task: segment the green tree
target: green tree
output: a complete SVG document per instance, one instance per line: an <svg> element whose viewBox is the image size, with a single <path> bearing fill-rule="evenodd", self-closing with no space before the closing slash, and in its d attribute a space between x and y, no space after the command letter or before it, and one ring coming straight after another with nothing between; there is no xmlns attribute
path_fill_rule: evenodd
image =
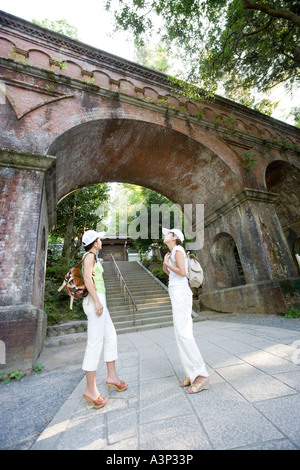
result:
<svg viewBox="0 0 300 470"><path fill-rule="evenodd" d="M155 204L159 206L165 205L171 207L174 203L164 196L150 189L143 187L125 183L119 185L115 192L115 196L111 206L110 213L113 212L117 219L116 230L118 234L120 231L119 222L124 216L122 211L126 210L127 228L127 235L129 232L128 227L135 221L139 220L141 210L147 210L147 238L145 239L139 237L134 240L134 245L141 253L145 253L150 249L151 245L156 244L158 248L163 247L161 230L162 226L162 216L160 212L159 217L159 238L155 239L151 238L151 216L152 214L151 207ZM119 205L120 198L127 201L127 205ZM170 217L170 224L172 225L174 218L173 212L171 210ZM108 232L110 232L110 228L108 224ZM124 232L124 226L122 231Z"/></svg>
<svg viewBox="0 0 300 470"><path fill-rule="evenodd" d="M300 106L292 108L291 113L294 118L295 122L295 126L299 128L300 128Z"/></svg>
<svg viewBox="0 0 300 470"><path fill-rule="evenodd" d="M109 199L109 187L107 183L92 185L88 187L79 189L65 197L57 206L57 225L52 234L64 239L64 243L62 256L69 262L72 257L80 250L81 246L82 235L86 229L92 229L96 230L97 226L101 220L97 212L98 207L102 204L106 203Z"/></svg>
<svg viewBox="0 0 300 470"><path fill-rule="evenodd" d="M135 56L135 60L140 64L163 73L167 73L170 68L169 59L169 55L165 48L160 45L156 45L154 49L148 44L140 46L136 43Z"/></svg>
<svg viewBox="0 0 300 470"><path fill-rule="evenodd" d="M153 215L151 209L152 205L156 205L160 206L164 204L170 207L173 205L173 202L171 201L163 195L144 187L141 188L142 200L142 204L146 207L148 214L148 238L146 239L139 238L134 241L135 246L138 248L141 253L146 253L150 248L153 245L160 249L163 245L162 238L162 217L160 213L158 222L159 226L159 238L155 239L151 238L151 225L152 221L151 216ZM134 221L134 218L138 217L138 214L133 214L130 221ZM171 212L170 223L172 226L173 219L173 215Z"/></svg>
<svg viewBox="0 0 300 470"><path fill-rule="evenodd" d="M40 26L59 33L63 35L67 36L73 39L79 40L77 28L71 25L64 19L57 20L53 21L49 19L45 19L40 21L36 19L32 19L32 22Z"/></svg>
<svg viewBox="0 0 300 470"><path fill-rule="evenodd" d="M224 93L225 97L230 99L243 105L249 107L253 109L261 112L267 115L271 115L274 110L278 105L280 101L270 101L268 93L260 93L254 88L245 87L243 81L237 74L232 72L229 76L224 77Z"/></svg>
<svg viewBox="0 0 300 470"><path fill-rule="evenodd" d="M185 93L197 98L206 93L211 94L215 92L221 79L234 71L241 77L244 87L255 88L260 91L265 91L280 83L285 83L290 89L295 86L299 86L300 44L300 5L298 0L261 0L257 2L245 0L118 0L118 8L112 6L114 2L106 1L107 10L113 8L117 27L132 32L139 44L145 44L149 39L158 35L167 47L174 49L184 64L184 72L178 85L185 88ZM196 87L202 89L202 93L194 91ZM230 86L235 86L233 81Z"/></svg>

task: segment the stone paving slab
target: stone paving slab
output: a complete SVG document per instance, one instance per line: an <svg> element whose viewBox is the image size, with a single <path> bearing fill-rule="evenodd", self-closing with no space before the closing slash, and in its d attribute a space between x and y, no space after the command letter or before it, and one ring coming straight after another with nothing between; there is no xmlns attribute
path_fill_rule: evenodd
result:
<svg viewBox="0 0 300 470"><path fill-rule="evenodd" d="M267 326L238 324L233 321L229 323L216 320L194 323L195 338L207 365L211 378L211 389L191 396L187 394L185 389L179 387L179 380L184 377L175 341L173 327L119 335L117 368L120 378L129 382L129 389L121 393L113 391L107 405L98 411L91 407L87 410L82 396L85 386L85 378L81 381L33 446L33 450L99 449L108 451L125 450L187 450L204 449L208 450L233 449L295 450L300 448L300 366L297 360L297 342L300 338L300 332ZM105 376L106 366L101 361L97 374L99 391L106 396Z"/></svg>

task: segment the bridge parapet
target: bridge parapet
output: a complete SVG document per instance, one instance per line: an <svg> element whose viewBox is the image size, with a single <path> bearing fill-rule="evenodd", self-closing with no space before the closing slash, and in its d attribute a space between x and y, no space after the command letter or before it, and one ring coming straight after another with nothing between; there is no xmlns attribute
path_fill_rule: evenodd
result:
<svg viewBox="0 0 300 470"><path fill-rule="evenodd" d="M203 125L212 125L221 131L224 127L234 135L240 133L262 140L269 145L284 145L292 150L300 145L300 139L293 127L221 97L217 96L212 100L195 101L177 93L167 75L113 55L46 29L14 16L0 11L0 52L2 69L0 80L5 82L7 90L7 97L19 120L38 106L27 107L25 112L20 111L16 105L19 99L18 89L22 87L22 93L31 86L24 78L24 74L40 76L39 68L47 73L41 76L47 82L41 86L39 106L45 106L55 101L70 97L70 93L59 94L56 89L56 83L62 83L72 87L81 86L91 93L110 91L139 100L139 105L152 104L159 105L166 112ZM5 73L5 69L15 70L15 75Z"/></svg>

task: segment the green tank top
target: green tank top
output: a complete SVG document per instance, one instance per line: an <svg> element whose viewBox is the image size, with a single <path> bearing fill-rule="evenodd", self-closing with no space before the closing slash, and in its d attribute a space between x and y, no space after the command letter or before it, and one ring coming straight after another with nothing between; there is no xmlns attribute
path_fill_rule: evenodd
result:
<svg viewBox="0 0 300 470"><path fill-rule="evenodd" d="M93 274L96 290L97 293L101 293L105 294L106 292L103 276L103 268L100 262L98 260L95 264ZM85 253L83 259L87 254L89 253ZM82 265L82 269L84 269L83 266L83 262Z"/></svg>

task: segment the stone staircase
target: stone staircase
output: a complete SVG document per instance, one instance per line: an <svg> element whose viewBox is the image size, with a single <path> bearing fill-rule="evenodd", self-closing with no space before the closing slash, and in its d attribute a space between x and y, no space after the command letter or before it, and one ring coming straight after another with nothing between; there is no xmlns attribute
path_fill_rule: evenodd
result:
<svg viewBox="0 0 300 470"><path fill-rule="evenodd" d="M137 262L118 261L117 264L125 280L138 309L135 314L136 322L134 326L132 308L130 313L128 298L126 301L121 290L113 262L103 262L106 291L107 304L110 314L115 326L117 333L124 333L168 326L173 326L171 302L167 290L147 271Z"/></svg>
<svg viewBox="0 0 300 470"><path fill-rule="evenodd" d="M136 313L136 325L134 325L132 309L130 313L128 300L125 299L116 274L113 262L103 262L107 303L111 316L118 334L157 328L169 326L173 325L171 304L167 290L151 273L136 262L116 262L126 282L137 305L138 309ZM45 347L65 346L82 341L86 341L87 320L75 321L48 327L48 335L49 339L45 342ZM193 311L193 321L213 320L229 315L218 312L206 311L202 311L200 316Z"/></svg>

